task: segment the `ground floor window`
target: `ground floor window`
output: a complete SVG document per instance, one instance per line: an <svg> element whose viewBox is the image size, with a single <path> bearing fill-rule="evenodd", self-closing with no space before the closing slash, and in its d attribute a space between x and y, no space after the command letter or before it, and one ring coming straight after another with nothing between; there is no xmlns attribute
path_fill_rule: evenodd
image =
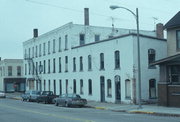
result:
<svg viewBox="0 0 180 122"><path fill-rule="evenodd" d="M112 89L111 80L109 78L107 81L107 96L110 97L112 96Z"/></svg>
<svg viewBox="0 0 180 122"><path fill-rule="evenodd" d="M80 94L83 94L83 80L81 78L80 83Z"/></svg>
<svg viewBox="0 0 180 122"><path fill-rule="evenodd" d="M68 93L68 80L66 78L66 93Z"/></svg>
<svg viewBox="0 0 180 122"><path fill-rule="evenodd" d="M89 90L87 91L89 91L89 95L92 95L92 80L90 78L88 81Z"/></svg>
<svg viewBox="0 0 180 122"><path fill-rule="evenodd" d="M150 99L155 98L156 98L156 80L154 79L150 79L149 82L149 98L152 98Z"/></svg>
<svg viewBox="0 0 180 122"><path fill-rule="evenodd" d="M74 78L73 83L73 93L76 93L76 80Z"/></svg>
<svg viewBox="0 0 180 122"><path fill-rule="evenodd" d="M180 65L172 65L174 66L169 66L169 69L170 81L172 84L180 84Z"/></svg>
<svg viewBox="0 0 180 122"><path fill-rule="evenodd" d="M131 80L127 79L125 81L125 95L126 99L131 99L131 86L130 81Z"/></svg>

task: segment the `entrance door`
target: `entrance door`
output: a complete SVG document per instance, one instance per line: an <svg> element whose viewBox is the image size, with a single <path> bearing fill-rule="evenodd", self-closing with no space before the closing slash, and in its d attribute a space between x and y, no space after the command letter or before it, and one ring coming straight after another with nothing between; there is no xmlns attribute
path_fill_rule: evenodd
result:
<svg viewBox="0 0 180 122"><path fill-rule="evenodd" d="M121 89L120 76L116 75L118 76L115 76L115 100L116 102L120 102L121 100Z"/></svg>
<svg viewBox="0 0 180 122"><path fill-rule="evenodd" d="M105 80L104 76L101 76L100 79L100 92L101 98L101 102L105 102Z"/></svg>

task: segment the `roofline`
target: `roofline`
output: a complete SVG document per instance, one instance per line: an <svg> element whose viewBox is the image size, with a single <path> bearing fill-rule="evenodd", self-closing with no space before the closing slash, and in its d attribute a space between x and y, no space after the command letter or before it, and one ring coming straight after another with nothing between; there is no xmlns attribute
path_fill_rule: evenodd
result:
<svg viewBox="0 0 180 122"><path fill-rule="evenodd" d="M99 43L108 41L120 38L122 38L130 36L137 36L137 33L130 33L128 34L122 35L107 39L102 40L95 42L90 43L78 46L73 47L70 49L74 49L87 46ZM156 39L162 41L168 41L166 39L156 38L158 37L149 36L141 34L139 34L140 37L151 38L152 39Z"/></svg>

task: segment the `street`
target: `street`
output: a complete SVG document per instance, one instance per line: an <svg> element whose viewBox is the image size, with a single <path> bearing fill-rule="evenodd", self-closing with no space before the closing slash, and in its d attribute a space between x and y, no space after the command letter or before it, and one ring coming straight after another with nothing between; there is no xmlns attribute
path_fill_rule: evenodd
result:
<svg viewBox="0 0 180 122"><path fill-rule="evenodd" d="M40 104L33 102L23 102L19 100L5 99L0 99L0 122L34 122L79 122L129 122L171 122L180 122L180 119L177 117L172 117L156 116L141 114L133 114L121 112L116 112L105 110L99 110L91 108L73 108L57 107L52 104Z"/></svg>

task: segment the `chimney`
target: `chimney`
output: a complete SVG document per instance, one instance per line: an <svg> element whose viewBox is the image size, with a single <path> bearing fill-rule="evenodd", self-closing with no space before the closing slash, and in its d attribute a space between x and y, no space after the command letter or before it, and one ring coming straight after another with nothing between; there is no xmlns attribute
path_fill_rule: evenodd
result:
<svg viewBox="0 0 180 122"><path fill-rule="evenodd" d="M156 34L157 38L159 38L163 39L164 37L163 24L162 23L158 23L157 25L156 23Z"/></svg>
<svg viewBox="0 0 180 122"><path fill-rule="evenodd" d="M84 8L84 25L89 25L89 8Z"/></svg>
<svg viewBox="0 0 180 122"><path fill-rule="evenodd" d="M38 37L38 29L33 29L33 36L34 38Z"/></svg>

